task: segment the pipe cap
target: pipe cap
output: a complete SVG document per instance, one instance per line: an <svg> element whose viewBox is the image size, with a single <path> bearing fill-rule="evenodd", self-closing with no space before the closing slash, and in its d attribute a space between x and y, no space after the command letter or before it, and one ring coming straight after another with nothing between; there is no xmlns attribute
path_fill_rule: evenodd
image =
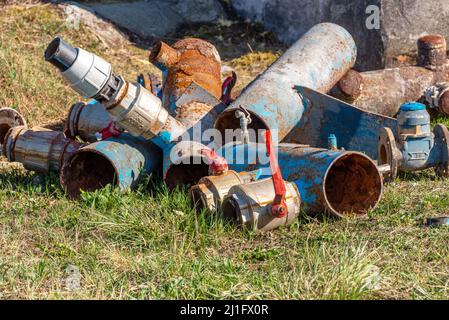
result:
<svg viewBox="0 0 449 320"><path fill-rule="evenodd" d="M409 102L401 105L400 110L403 111L414 111L425 110L426 108L424 104L415 102Z"/></svg>

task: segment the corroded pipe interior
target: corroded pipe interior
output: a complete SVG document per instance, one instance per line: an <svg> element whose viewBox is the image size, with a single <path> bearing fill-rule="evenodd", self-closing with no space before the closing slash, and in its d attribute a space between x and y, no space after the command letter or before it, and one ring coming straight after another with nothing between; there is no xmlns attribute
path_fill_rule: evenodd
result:
<svg viewBox="0 0 449 320"><path fill-rule="evenodd" d="M366 214L369 209L375 207L380 199L382 191L382 179L375 165L371 160L364 156L359 154L347 154L334 161L327 171L324 182L325 198L326 204L330 210L338 215L353 214L361 215Z"/></svg>
<svg viewBox="0 0 449 320"><path fill-rule="evenodd" d="M94 191L102 188L109 184L117 185L117 173L111 161L103 155L90 151L82 151L72 157L62 171L61 182L68 194L72 198L79 198L81 191Z"/></svg>
<svg viewBox="0 0 449 320"><path fill-rule="evenodd" d="M168 169L166 173L165 180L167 186L171 189L173 189L180 185L193 185L198 183L199 179L205 176L209 176L209 166L203 162L198 164L199 161L204 161L200 158L194 161L194 157L190 157L190 164L172 164Z"/></svg>

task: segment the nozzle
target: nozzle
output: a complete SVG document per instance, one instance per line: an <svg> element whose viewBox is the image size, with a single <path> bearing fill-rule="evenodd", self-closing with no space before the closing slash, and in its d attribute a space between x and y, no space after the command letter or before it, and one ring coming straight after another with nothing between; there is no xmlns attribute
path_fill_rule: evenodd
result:
<svg viewBox="0 0 449 320"><path fill-rule="evenodd" d="M78 55L78 50L63 40L59 37L57 37L49 44L45 52L45 60L49 62L58 68L60 72L64 72L72 66L76 59Z"/></svg>
<svg viewBox="0 0 449 320"><path fill-rule="evenodd" d="M118 90L121 83L120 79L112 73L112 66L106 61L92 53L86 51L80 48L75 48L58 37L49 44L45 53L45 60L49 62L58 68L62 76L76 92L85 98L94 98L100 102L111 100Z"/></svg>

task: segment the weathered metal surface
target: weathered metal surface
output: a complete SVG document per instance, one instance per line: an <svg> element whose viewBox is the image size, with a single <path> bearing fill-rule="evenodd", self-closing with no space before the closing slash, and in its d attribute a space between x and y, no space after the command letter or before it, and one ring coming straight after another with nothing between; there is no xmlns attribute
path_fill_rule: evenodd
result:
<svg viewBox="0 0 449 320"><path fill-rule="evenodd" d="M7 134L3 146L3 153L10 162L21 162L26 169L41 172L48 172L51 170L59 171L61 167L72 154L81 147L80 143L66 138L62 132L54 131L47 129L36 127L29 129L23 126L18 126L10 129Z"/></svg>
<svg viewBox="0 0 449 320"><path fill-rule="evenodd" d="M281 226L286 226L292 223L300 214L301 198L295 183L285 182L286 189L285 196L286 215L281 217L272 214L272 208L276 193L272 179L268 178L246 184L242 184L234 186L230 189L228 194L223 201L222 210L221 209L223 218L232 222L241 227L251 229L262 232L272 230Z"/></svg>
<svg viewBox="0 0 449 320"><path fill-rule="evenodd" d="M75 198L79 197L81 190L88 191L92 191L100 189L109 184L117 186L122 190L133 188L139 180L143 172L150 173L160 171L161 157L161 151L152 143L141 138L137 138L125 133L117 137L111 138L93 143L83 147L73 154L68 160L62 169L60 179L62 185L70 197Z"/></svg>
<svg viewBox="0 0 449 320"><path fill-rule="evenodd" d="M223 200L233 186L241 184L245 184L257 180L259 176L259 170L248 172L237 172L229 169L226 173L220 175L203 177L199 180L198 184L191 187L189 191L190 197L196 208L201 209L206 208L210 210L219 210Z"/></svg>
<svg viewBox="0 0 449 320"><path fill-rule="evenodd" d="M329 96L304 87L297 86L296 89L298 94L301 98L304 109L303 117L283 142L300 143L305 143L317 147L324 148L328 148L328 138L330 134L335 134L338 141L338 145L346 150L364 152L373 159L377 159L377 140L379 129L383 127L390 127L395 133L397 128L397 120L389 117L365 111Z"/></svg>
<svg viewBox="0 0 449 320"><path fill-rule="evenodd" d="M383 186L382 177L374 162L368 157L362 153L342 150L334 151L293 144L281 144L277 147L278 159L284 180L296 183L302 200L303 208L306 212L327 212L337 216L342 216L348 214L365 215L368 210L376 207L381 197ZM271 175L268 162L264 160L265 148L263 144L228 144L216 152L228 161L229 168L238 172L243 171L249 171L260 167L261 171L260 178Z"/></svg>
<svg viewBox="0 0 449 320"><path fill-rule="evenodd" d="M360 73L354 70L350 70L338 83L331 91L331 95L355 105L364 110L394 117L399 111L400 104L410 101L417 101L423 96L425 89L443 81L449 81L449 61L447 57L447 51L446 41L442 35L427 35L418 39L417 43L418 51L417 66L410 66L378 70Z"/></svg>
<svg viewBox="0 0 449 320"><path fill-rule="evenodd" d="M211 93L193 81L176 102L176 108L178 111L175 118L182 123L186 128L191 129L193 126L201 124L201 131L212 128L218 116L227 106L224 104Z"/></svg>
<svg viewBox="0 0 449 320"><path fill-rule="evenodd" d="M315 26L311 29L285 52L279 59L262 74L256 78L224 112L217 119L215 127L221 131L239 128L239 120L235 116L235 111L242 106L251 113L252 121L249 128L278 130L278 137L281 141L301 119L304 111L304 106L294 90L294 85L302 85L323 92L329 91L354 64L356 59L356 46L350 34L343 28L337 25L329 23L323 23Z"/></svg>
<svg viewBox="0 0 449 320"><path fill-rule="evenodd" d="M381 165L388 164L391 168L390 172L385 176L389 179L394 179L399 171L412 171L421 170L432 167L436 167L436 173L441 176L449 177L449 131L444 125L437 125L432 134L430 124L430 114L425 110L425 105L418 103L408 103L402 105L398 117L398 134L395 136L390 128L384 128L380 130L378 144L378 163Z"/></svg>
<svg viewBox="0 0 449 320"><path fill-rule="evenodd" d="M0 144L3 144L4 142L5 137L7 133L12 127L21 126L25 126L27 125L25 120L21 114L15 110L11 108L0 108Z"/></svg>
<svg viewBox="0 0 449 320"><path fill-rule="evenodd" d="M190 85L193 81L220 100L221 95L221 60L219 54L214 46L208 42L200 39L188 38L177 42L171 47L162 42L157 43L154 47L150 55L150 61L162 70L164 74L163 85L163 106L169 111L172 116L177 116L178 113L186 113L181 109L186 108L188 111L190 108L184 105L175 104L176 102Z"/></svg>
<svg viewBox="0 0 449 320"><path fill-rule="evenodd" d="M331 95L348 102L364 110L381 114L393 117L398 113L400 105L407 101L418 101L422 96L425 89L435 83L435 74L430 70L420 67L410 66L408 67L403 67L379 70L360 73L353 71L344 76L337 86L331 91ZM350 82L353 86L347 86Z"/></svg>
<svg viewBox="0 0 449 320"><path fill-rule="evenodd" d="M446 116L449 116L449 82L443 82L427 88L424 93L424 97L419 101L425 103L429 110L431 116L435 114L441 113Z"/></svg>
<svg viewBox="0 0 449 320"><path fill-rule="evenodd" d="M93 142L97 141L96 133L108 126L112 120L111 116L109 114L101 104L94 100L92 100L87 104L80 102L73 105L70 110L65 125L65 132L66 136L73 139L78 137L87 142Z"/></svg>

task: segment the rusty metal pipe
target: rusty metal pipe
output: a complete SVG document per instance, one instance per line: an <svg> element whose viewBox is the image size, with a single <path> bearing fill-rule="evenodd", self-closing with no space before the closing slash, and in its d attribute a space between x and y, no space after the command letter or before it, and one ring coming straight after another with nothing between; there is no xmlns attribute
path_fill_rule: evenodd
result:
<svg viewBox="0 0 449 320"><path fill-rule="evenodd" d="M243 107L250 113L252 121L249 127L255 129L268 129L273 130L278 129L278 137L281 141L295 126L300 120L304 111L304 104L293 88L298 84L324 93L330 90L354 64L356 59L356 46L352 36L343 28L333 23L321 23L312 28L286 51L281 57L244 89L240 95L217 119L215 127L224 133L226 129L240 129L240 121L235 115L235 111Z"/></svg>
<svg viewBox="0 0 449 320"><path fill-rule="evenodd" d="M295 183L288 182L284 183L286 187L285 202L288 209L288 214L281 218L272 215L271 208L275 194L272 179L270 178L249 183L233 186L223 201L221 212L224 219L232 222L240 227L252 229L258 231L268 231L282 226L286 226L292 223L300 214L301 200L300 194Z"/></svg>
<svg viewBox="0 0 449 320"><path fill-rule="evenodd" d="M300 193L304 211L312 213L321 213L326 212L336 216L353 215L363 215L376 207L382 195L383 185L382 177L375 163L363 153L347 151L334 151L293 144L279 144L277 148L278 160L284 180L295 183ZM229 168L238 172L253 170L259 167L264 173L259 177L270 176L271 172L266 156L266 150L264 145L251 143L252 144L228 144L216 152L227 160ZM237 161L242 158L245 161Z"/></svg>
<svg viewBox="0 0 449 320"><path fill-rule="evenodd" d="M66 137L62 132L54 131L47 129L36 127L29 129L23 126L18 126L10 129L6 135L3 147L3 153L10 162L21 162L26 169L45 173L52 170L59 171L69 157L81 147L81 144Z"/></svg>
<svg viewBox="0 0 449 320"><path fill-rule="evenodd" d="M433 71L420 67L410 66L406 67L386 69L359 73L353 70L345 75L337 85L331 92L331 95L342 100L352 104L365 111L377 113L392 117L398 113L400 105L404 102L409 101L416 101L420 99L427 87L432 86L435 82L435 76Z"/></svg>
<svg viewBox="0 0 449 320"><path fill-rule="evenodd" d="M360 73L354 70L350 70L338 83L331 91L331 95L354 105L364 110L381 114L393 117L398 113L401 105L407 102L420 100L426 89L433 86L442 81L449 81L449 62L446 51L447 49L445 38L440 35L428 35L418 39L418 51L417 66L410 66L393 68L364 72Z"/></svg>
<svg viewBox="0 0 449 320"><path fill-rule="evenodd" d="M151 173L160 171L161 157L161 151L152 142L126 134L121 134L120 137L110 138L90 144L81 148L71 155L62 169L60 179L62 185L71 198L77 198L81 195L81 190L88 191L92 191L100 189L109 184L119 187L122 191L135 187L144 172Z"/></svg>
<svg viewBox="0 0 449 320"><path fill-rule="evenodd" d="M94 100L93 100L87 104L80 102L75 104L70 108L65 125L65 130L66 136L72 139L78 137L87 142L94 142L98 140L96 134L101 130L107 127L112 120L111 116L109 114L101 104Z"/></svg>

